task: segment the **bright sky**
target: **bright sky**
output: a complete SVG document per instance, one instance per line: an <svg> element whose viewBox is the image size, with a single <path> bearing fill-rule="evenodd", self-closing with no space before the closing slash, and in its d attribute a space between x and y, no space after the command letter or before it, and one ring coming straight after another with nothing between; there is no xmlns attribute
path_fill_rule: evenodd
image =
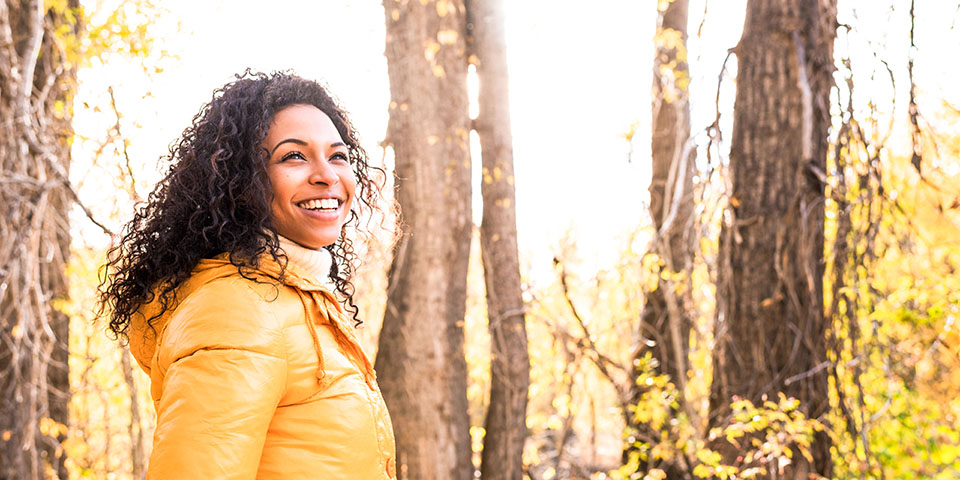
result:
<svg viewBox="0 0 960 480"><path fill-rule="evenodd" d="M505 0L520 248L537 269L549 262L557 242L569 229L579 241L581 258L602 264L612 260L621 246L616 237L645 222L649 164L650 96L655 2L631 0L576 1L572 0ZM370 155L378 159L388 117L389 87L384 50L384 18L381 3L370 0L348 2L275 0L268 5L260 1L169 0L162 3L182 23L177 34L171 22L161 23L170 31L161 47L179 56L179 60L165 62L165 71L146 84L137 66L122 62L82 72L80 98L96 99L106 85L115 85L120 110L126 114L125 124L137 123L139 128L127 128L133 160L147 172L156 172L156 162L216 88L247 67L259 70L292 69L301 75L325 81L351 114ZM702 31L697 35L704 13L704 0L690 0L690 55L692 72L693 128L695 132L712 122L718 71L727 50L739 41L745 0L711 1ZM82 193L90 203L116 192L90 181ZM629 147L620 135L635 121L640 122L631 163L627 158ZM884 14L877 1L847 0L846 5L860 5L865 16ZM78 112L78 130L93 131L104 126ZM726 80L725 108L732 106L733 80ZM949 9L935 18L952 18ZM141 98L149 90L153 96Z"/></svg>

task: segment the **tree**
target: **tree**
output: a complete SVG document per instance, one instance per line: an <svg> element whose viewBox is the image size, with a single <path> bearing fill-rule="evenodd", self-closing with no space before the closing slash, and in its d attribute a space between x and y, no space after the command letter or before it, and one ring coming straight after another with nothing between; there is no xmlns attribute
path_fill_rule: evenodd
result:
<svg viewBox="0 0 960 480"><path fill-rule="evenodd" d="M49 470L66 479L60 442L65 438L69 395L67 355L69 325L67 316L56 308L56 302L67 297L65 269L70 245L68 214L75 196L68 183L70 156L72 99L76 90L76 64L69 59L63 36L75 36L80 27L75 15L77 1L61 2L49 8L40 0L5 0L0 3L0 161L3 186L0 190L0 207L4 211L0 229L0 373L0 478L38 479L46 477Z"/></svg>
<svg viewBox="0 0 960 480"><path fill-rule="evenodd" d="M508 76L502 4L502 0L467 0L469 38L479 80L479 112L473 124L481 143L483 175L482 185L483 213L480 234L491 342L491 378L490 401L486 416L480 476L485 479L519 480L523 478L522 452L527 435L526 418L527 399L530 382L530 367L518 253L512 139L509 106Z"/></svg>
<svg viewBox="0 0 960 480"><path fill-rule="evenodd" d="M727 218L721 236L721 260L717 293L719 313L715 336L714 377L711 393L711 426L722 427L729 419L731 401L735 396L759 405L765 398L775 402L779 391L799 400L803 413L810 418L819 419L829 408L827 393L826 321L823 313L824 235L824 189L833 66L832 47L836 32L836 10L834 1L818 2L795 0L749 0L743 34L735 51L739 63L730 162L732 185ZM820 430L810 446L811 462L795 451L787 478L804 478L814 473L830 478L832 469L829 437ZM730 463L738 452L729 447L717 446Z"/></svg>
<svg viewBox="0 0 960 480"><path fill-rule="evenodd" d="M673 272L688 272L692 264L695 238L692 231L693 211L693 177L696 170L694 160L695 150L690 139L690 116L688 86L690 77L686 59L688 0L673 0L660 10L655 38L656 49L653 70L653 116L651 142L652 177L649 189L651 216L657 231L652 250L660 259L656 273L658 280L657 288L646 293L640 325L640 337L653 339L652 357L657 361L656 372L668 375L680 393L678 403L682 404L687 372L689 342L692 320L681 295L677 294L672 281L667 280ZM669 478L680 478L681 473L674 464L660 465L656 462L647 462L647 466L658 466L666 471ZM646 387L633 383L630 391L631 403L637 403ZM646 430L646 426L632 420L633 415L628 415L629 428L638 432ZM623 453L626 462L633 447L629 444ZM638 358L648 351L638 348L636 366L641 364ZM655 436L656 432L644 432L649 436Z"/></svg>
<svg viewBox="0 0 960 480"><path fill-rule="evenodd" d="M466 295L466 275L472 234L468 103L466 79L465 9L462 0L429 3L385 0L386 30L386 53L391 92L390 117L385 144L394 147L398 195L405 225L389 271L388 297L376 364L379 381L396 429L399 478L424 479L471 479L473 474L467 407L463 327Z"/></svg>

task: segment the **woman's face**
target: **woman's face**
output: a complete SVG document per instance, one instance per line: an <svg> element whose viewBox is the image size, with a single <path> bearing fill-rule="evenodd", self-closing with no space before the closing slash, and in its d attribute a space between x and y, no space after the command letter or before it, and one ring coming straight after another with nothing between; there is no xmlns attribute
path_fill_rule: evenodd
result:
<svg viewBox="0 0 960 480"><path fill-rule="evenodd" d="M266 168L273 194L272 217L277 233L307 248L316 249L335 243L349 214L356 187L356 179L349 160L349 150L330 118L316 106L299 104L286 107L275 113L262 146L268 153Z"/></svg>

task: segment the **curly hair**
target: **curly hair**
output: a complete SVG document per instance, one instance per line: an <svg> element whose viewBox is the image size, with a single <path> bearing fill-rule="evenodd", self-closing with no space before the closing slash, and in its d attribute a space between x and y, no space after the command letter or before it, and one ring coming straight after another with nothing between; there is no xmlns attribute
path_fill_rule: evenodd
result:
<svg viewBox="0 0 960 480"><path fill-rule="evenodd" d="M358 209L379 212L385 171L371 164L346 113L324 87L317 83L286 72L267 74L247 70L214 92L212 100L203 107L164 158L170 161L170 168L143 204L138 206L131 221L125 225L118 244L109 250L99 289L99 314L109 311L109 330L120 338L125 338L132 317L142 306L159 298L160 311L148 320L148 325L173 306L176 290L187 279L200 260L226 252L231 263L247 278L258 265L261 255L268 254L285 270L285 262L271 215L272 190L266 171L262 144L274 115L285 107L298 104L314 105L330 118L348 147L350 163L357 178ZM353 299L354 288L350 277L359 263L352 241L347 234L349 228L368 235L361 227L357 210L352 208L337 242L327 247L334 259L330 277L358 326L362 323Z"/></svg>

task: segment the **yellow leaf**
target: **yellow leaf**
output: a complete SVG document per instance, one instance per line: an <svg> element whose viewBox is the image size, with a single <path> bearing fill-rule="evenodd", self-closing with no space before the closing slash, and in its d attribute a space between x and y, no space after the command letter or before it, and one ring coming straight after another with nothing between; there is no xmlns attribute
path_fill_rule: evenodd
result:
<svg viewBox="0 0 960 480"><path fill-rule="evenodd" d="M644 477L643 480L662 480L666 478L666 473L662 469L654 468L649 471Z"/></svg>
<svg viewBox="0 0 960 480"><path fill-rule="evenodd" d="M806 460L812 464L814 461L811 454L808 449L799 446L799 450Z"/></svg>
<svg viewBox="0 0 960 480"><path fill-rule="evenodd" d="M443 45L449 45L454 44L457 40L459 36L456 30L449 29L438 31L436 37L439 43Z"/></svg>
<svg viewBox="0 0 960 480"><path fill-rule="evenodd" d="M424 54L425 58L432 63L435 60L436 54L441 48L441 44L431 41L430 41L425 49Z"/></svg>

